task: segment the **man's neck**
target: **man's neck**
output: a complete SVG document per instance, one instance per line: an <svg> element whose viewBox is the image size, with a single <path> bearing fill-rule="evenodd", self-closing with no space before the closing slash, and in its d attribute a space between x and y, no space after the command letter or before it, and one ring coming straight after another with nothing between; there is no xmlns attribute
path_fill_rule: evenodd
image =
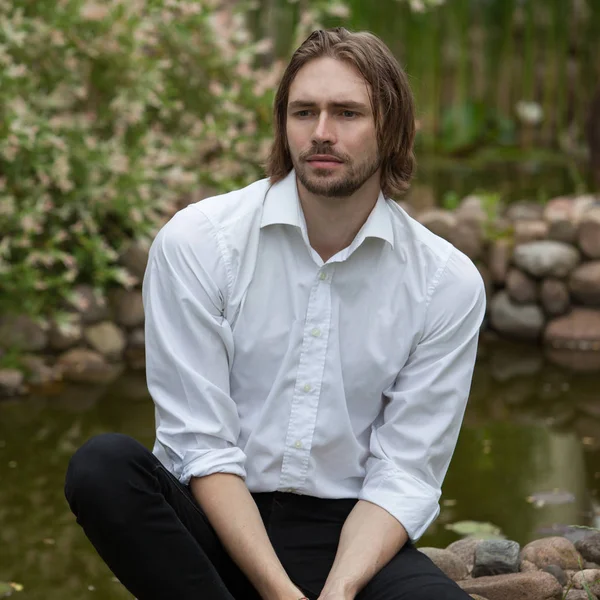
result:
<svg viewBox="0 0 600 600"><path fill-rule="evenodd" d="M372 178L351 196L336 198L325 198L311 193L297 180L298 192L307 227L308 236L311 246L321 257L324 262L343 249L349 246L365 222L376 204L380 190L380 183L378 178Z"/></svg>

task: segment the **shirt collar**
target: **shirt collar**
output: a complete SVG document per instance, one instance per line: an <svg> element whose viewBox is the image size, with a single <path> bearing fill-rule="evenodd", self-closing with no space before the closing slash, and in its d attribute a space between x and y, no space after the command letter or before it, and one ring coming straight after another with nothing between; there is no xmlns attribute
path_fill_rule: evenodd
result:
<svg viewBox="0 0 600 600"><path fill-rule="evenodd" d="M276 224L285 224L299 227L304 237L307 239L306 225L298 194L295 171L293 169L286 177L269 188L264 203L260 228ZM380 193L375 206L364 224L351 244L351 247L356 248L368 237L380 238L389 243L392 248L394 247L394 236L390 212L382 192Z"/></svg>

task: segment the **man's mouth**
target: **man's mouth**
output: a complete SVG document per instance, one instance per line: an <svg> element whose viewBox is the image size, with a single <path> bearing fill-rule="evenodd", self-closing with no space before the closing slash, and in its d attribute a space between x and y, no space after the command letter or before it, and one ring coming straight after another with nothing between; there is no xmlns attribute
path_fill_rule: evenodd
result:
<svg viewBox="0 0 600 600"><path fill-rule="evenodd" d="M343 164L343 161L336 157L331 155L313 155L307 158L307 162L311 164L312 167L317 168L334 168L339 166Z"/></svg>

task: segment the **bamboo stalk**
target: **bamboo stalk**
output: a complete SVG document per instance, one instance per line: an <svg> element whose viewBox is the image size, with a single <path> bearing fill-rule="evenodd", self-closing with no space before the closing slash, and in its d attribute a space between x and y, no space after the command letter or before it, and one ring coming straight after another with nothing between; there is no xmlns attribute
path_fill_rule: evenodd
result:
<svg viewBox="0 0 600 600"><path fill-rule="evenodd" d="M567 65L569 49L569 31L571 15L571 11L568 4L562 0L555 0L555 30L554 41L556 49L555 76L555 117L554 140L558 141L558 137L566 129L567 117Z"/></svg>
<svg viewBox="0 0 600 600"><path fill-rule="evenodd" d="M485 21L483 12L484 8L482 4L478 3L473 3L472 10L472 24L474 36L471 48L472 63L471 72L471 76L473 84L472 88L475 99L480 102L484 101L487 93L488 81L486 77L486 52Z"/></svg>
<svg viewBox="0 0 600 600"><path fill-rule="evenodd" d="M507 116L512 114L513 110L513 104L511 96L512 88L511 84L516 60L514 53L514 24L515 0L506 0L500 3L503 9L502 15L503 33L502 49L500 55L498 74L499 75L497 79L499 88L496 95L498 112Z"/></svg>
<svg viewBox="0 0 600 600"><path fill-rule="evenodd" d="M433 58L433 62L431 72L431 86L432 102L431 106L432 114L432 149L440 132L440 127L442 108L442 51L441 46L442 42L441 29L441 9L437 9L432 17L434 23L433 32L431 38L431 50Z"/></svg>
<svg viewBox="0 0 600 600"><path fill-rule="evenodd" d="M524 34L523 38L524 44L523 48L524 60L521 81L521 85L523 92L523 99L528 102L535 101L535 69L534 56L535 58L534 36L535 20L533 0L527 0L525 4L525 13ZM524 148L530 148L535 140L535 131L532 125L525 123L522 129L521 143Z"/></svg>
<svg viewBox="0 0 600 600"><path fill-rule="evenodd" d="M469 84L469 39L468 35L469 31L469 4L468 0L455 0L454 29L453 33L456 37L458 42L459 52L454 100L455 106L464 106L467 99Z"/></svg>

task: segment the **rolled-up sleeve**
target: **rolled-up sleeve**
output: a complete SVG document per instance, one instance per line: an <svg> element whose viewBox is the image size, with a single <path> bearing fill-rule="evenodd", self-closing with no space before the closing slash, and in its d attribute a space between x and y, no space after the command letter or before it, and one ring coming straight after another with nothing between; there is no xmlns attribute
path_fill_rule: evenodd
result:
<svg viewBox="0 0 600 600"><path fill-rule="evenodd" d="M466 256L454 250L432 285L423 333L419 342L391 388L385 393L383 415L379 425L373 428L370 443L370 455L367 461L366 475L359 498L381 506L397 519L405 528L411 540L418 540L438 515L442 483L455 448L470 389L477 348L479 330L485 313L485 294L483 282L475 266Z"/></svg>
<svg viewBox="0 0 600 600"><path fill-rule="evenodd" d="M215 473L230 473L245 477L245 454L236 445L240 431L239 416L229 388L229 367L233 359L234 348L232 331L224 315L224 308L232 277L227 260L225 248L217 231L197 206L192 205L176 214L161 230L152 244L143 283L143 295L145 318L146 372L148 387L156 408L156 446L160 457L168 459L166 466L184 485L193 477L200 477Z"/></svg>

